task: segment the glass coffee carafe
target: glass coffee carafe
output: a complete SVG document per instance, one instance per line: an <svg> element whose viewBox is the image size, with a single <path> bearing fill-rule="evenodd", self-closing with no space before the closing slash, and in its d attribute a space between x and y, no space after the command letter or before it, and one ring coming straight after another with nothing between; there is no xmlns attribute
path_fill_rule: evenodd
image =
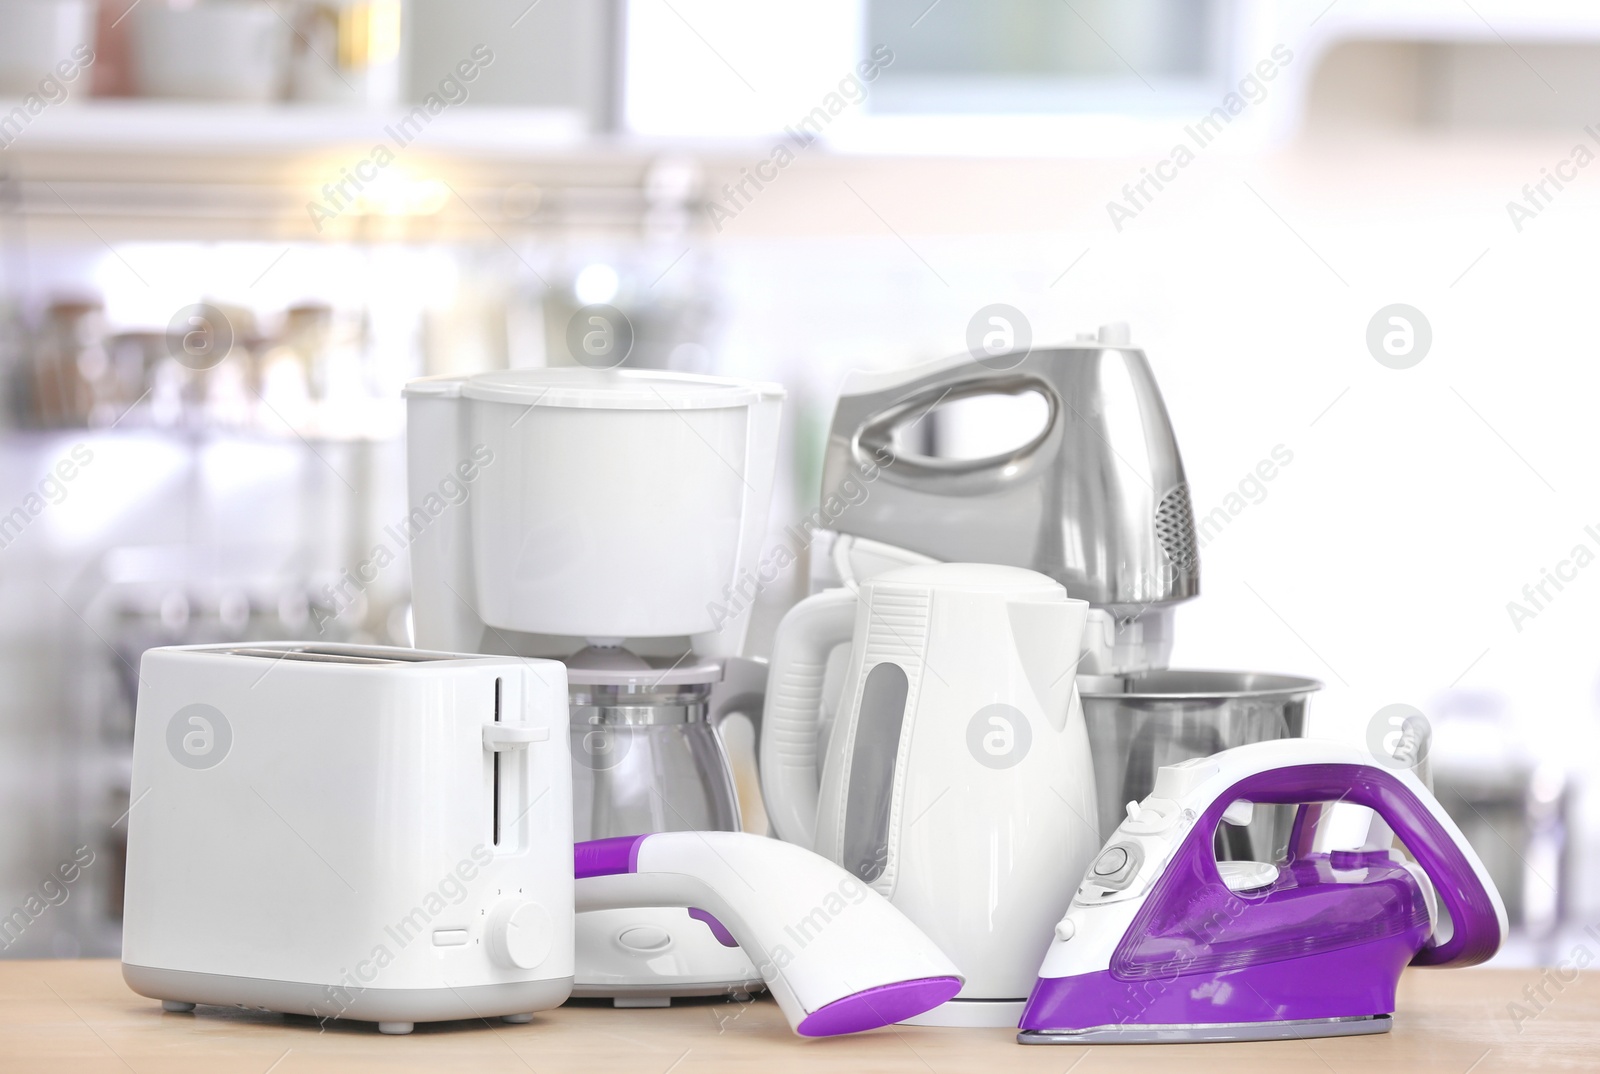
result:
<svg viewBox="0 0 1600 1074"><path fill-rule="evenodd" d="M734 710L732 705L713 706L712 694L724 671L719 663L659 668L621 648L591 646L568 660L570 731L573 761L574 839L580 840L684 830L740 830L741 818L729 760L718 730L723 713ZM760 706L742 705L753 720Z"/></svg>

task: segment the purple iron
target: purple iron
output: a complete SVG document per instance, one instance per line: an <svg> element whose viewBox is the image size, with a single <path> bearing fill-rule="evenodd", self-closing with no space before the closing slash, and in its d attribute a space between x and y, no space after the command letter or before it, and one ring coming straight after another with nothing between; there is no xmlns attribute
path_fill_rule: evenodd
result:
<svg viewBox="0 0 1600 1074"><path fill-rule="evenodd" d="M1508 924L1503 903L1480 859L1414 772L1380 765L1367 753L1338 743L1292 738L1251 744L1159 769L1152 795L1137 803L1091 864L1056 932L1019 1025L1020 1043L1132 1043L1265 1040L1379 1033L1390 1029L1399 974L1405 966L1473 965L1492 957L1504 940ZM1282 862L1218 861L1213 849L1219 824L1247 824L1256 803L1299 805ZM1320 824L1338 801L1367 806L1376 814L1366 846L1356 850L1319 851L1314 845ZM1407 853L1391 847L1390 830Z"/></svg>

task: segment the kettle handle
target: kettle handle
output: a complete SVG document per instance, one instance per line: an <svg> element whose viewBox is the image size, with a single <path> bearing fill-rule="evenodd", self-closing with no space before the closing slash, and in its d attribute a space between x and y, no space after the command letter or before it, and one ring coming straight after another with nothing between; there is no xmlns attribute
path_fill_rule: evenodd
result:
<svg viewBox="0 0 1600 1074"><path fill-rule="evenodd" d="M778 626L769 667L768 683L759 745L762 792L771 825L779 838L811 850L814 845L819 793L818 737L824 676L831 649L852 639L858 598L852 590L839 587L808 597L790 609Z"/></svg>

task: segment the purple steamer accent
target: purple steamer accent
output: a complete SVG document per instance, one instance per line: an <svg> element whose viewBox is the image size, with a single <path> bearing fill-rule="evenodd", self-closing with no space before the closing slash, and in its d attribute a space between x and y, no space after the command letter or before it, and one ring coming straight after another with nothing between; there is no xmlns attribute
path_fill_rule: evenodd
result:
<svg viewBox="0 0 1600 1074"><path fill-rule="evenodd" d="M737 947L738 943L729 930L713 915L703 910L696 908L688 908L688 916L707 924L714 936L723 947Z"/></svg>
<svg viewBox="0 0 1600 1074"><path fill-rule="evenodd" d="M841 998L808 1014L795 1029L799 1035L810 1037L832 1036L864 1031L892 1024L928 1011L954 997L962 987L961 979L953 977L932 977L894 983L869 989Z"/></svg>
<svg viewBox="0 0 1600 1074"><path fill-rule="evenodd" d="M647 835L608 838L574 843L575 880L600 876L636 873L639 849ZM737 947L738 943L731 933L715 916L701 909L688 908L689 916L706 924L720 944L726 947Z"/></svg>
<svg viewBox="0 0 1600 1074"><path fill-rule="evenodd" d="M574 843L575 879L582 879L590 877L636 873L639 848L648 835L639 835L607 838Z"/></svg>
<svg viewBox="0 0 1600 1074"><path fill-rule="evenodd" d="M1152 889L1103 971L1038 981L1018 1027L1027 1035L1157 1027L1223 1028L1284 1022L1372 1018L1393 1012L1395 988L1404 965L1472 965L1490 956L1502 940L1493 903L1468 861L1425 804L1390 774L1364 765L1314 764L1273 770L1244 778L1206 808ZM1289 842L1289 860L1273 883L1261 892L1233 893L1222 883L1211 847L1211 837L1228 803L1241 798L1261 803L1301 804ZM1450 941L1433 945L1423 894L1407 870L1384 855L1310 852L1322 803L1339 800L1367 806L1380 814L1425 870L1455 927Z"/></svg>

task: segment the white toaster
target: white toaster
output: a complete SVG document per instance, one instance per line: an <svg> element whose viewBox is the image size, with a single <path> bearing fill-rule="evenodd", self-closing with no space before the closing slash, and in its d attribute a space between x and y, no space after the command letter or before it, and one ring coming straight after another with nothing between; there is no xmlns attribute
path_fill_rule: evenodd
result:
<svg viewBox="0 0 1600 1074"><path fill-rule="evenodd" d="M141 662L129 817L122 974L130 987L173 1011L191 1011L196 1003L377 1022L383 1032L407 1033L417 1021L494 1017L520 1022L567 999L574 976L573 862L567 688L561 662L342 645L270 644L152 648Z"/></svg>

